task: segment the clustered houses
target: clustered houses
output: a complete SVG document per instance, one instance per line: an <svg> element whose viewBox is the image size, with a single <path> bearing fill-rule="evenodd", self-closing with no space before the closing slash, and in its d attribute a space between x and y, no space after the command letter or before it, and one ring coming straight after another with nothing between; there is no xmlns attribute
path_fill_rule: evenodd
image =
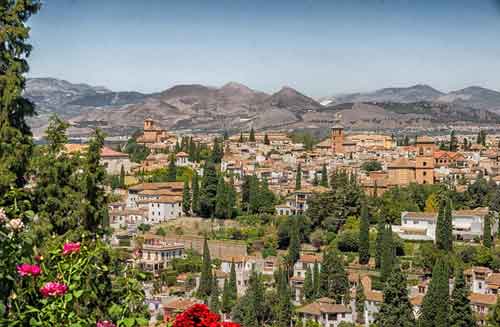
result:
<svg viewBox="0 0 500 327"><path fill-rule="evenodd" d="M484 228L484 219L490 213L494 218L490 219L492 235L496 235L498 231L498 225L497 212L490 212L488 208L477 208L473 210L457 210L452 212L453 235L458 240L475 240L483 238ZM417 241L435 241L437 218L437 212L403 212L401 215L401 225L393 225L391 229L403 239Z"/></svg>
<svg viewBox="0 0 500 327"><path fill-rule="evenodd" d="M130 173L138 165L131 162L129 158L128 154L117 151L105 146L101 150L100 157L101 155L101 163L105 168L107 173L111 175L119 175L121 172L122 166L125 173ZM70 154L82 153L83 154L86 150L88 146L85 144L65 144L65 151Z"/></svg>
<svg viewBox="0 0 500 327"><path fill-rule="evenodd" d="M184 245L179 243L170 243L156 237L149 237L145 236L141 251L139 261L139 265L141 269L154 273L162 272L174 258L182 258L184 255Z"/></svg>

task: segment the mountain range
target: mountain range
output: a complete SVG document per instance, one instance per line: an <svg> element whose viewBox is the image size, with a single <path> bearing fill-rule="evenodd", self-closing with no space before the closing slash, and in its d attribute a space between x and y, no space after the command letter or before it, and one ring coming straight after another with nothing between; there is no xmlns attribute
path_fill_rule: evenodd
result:
<svg viewBox="0 0 500 327"><path fill-rule="evenodd" d="M384 129L439 128L446 124L495 124L500 122L500 92L478 87L470 87L453 92L445 93L426 85L418 85L402 88L385 88L373 92L342 95L315 100L290 87L285 86L273 94L258 91L236 82L230 82L218 88L196 84L188 85L177 85L159 93L146 94L138 92L114 92L104 87L73 83L53 78L34 78L27 81L25 95L36 104L38 116L30 120L35 135L41 136L51 114L56 113L71 123L70 135L85 135L98 126L111 135L125 135L141 128L145 118L153 118L163 127L174 130L186 130L194 132L212 132L224 130L235 132L252 126L259 130L278 129L282 130L301 129L327 129L335 119L335 113L342 113L343 122L353 129Z"/></svg>

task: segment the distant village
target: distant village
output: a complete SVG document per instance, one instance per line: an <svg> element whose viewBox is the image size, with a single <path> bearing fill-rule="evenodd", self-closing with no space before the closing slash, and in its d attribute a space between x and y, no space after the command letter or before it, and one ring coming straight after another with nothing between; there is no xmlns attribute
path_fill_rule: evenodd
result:
<svg viewBox="0 0 500 327"><path fill-rule="evenodd" d="M329 187L320 181L329 180L332 173L340 171L354 178L367 197L381 197L388 191L413 185L447 185L458 192L464 192L479 176L496 185L500 182L499 136L480 133L476 136L451 135L447 137L418 136L413 139L397 140L391 135L368 133L346 133L339 117L331 129L330 137L308 148L302 143L294 143L288 134L281 132L257 132L251 131L224 137L220 171L227 181L231 180L236 191L241 194L245 176L252 176L265 181L278 200L274 205L273 215L280 217L306 214L311 196L330 191ZM208 223L191 212L186 212L183 203L186 183L181 180L154 182L143 179L146 175L173 165L204 175L203 161L193 160L193 154L182 150L180 144L186 137L163 129L153 119L145 119L143 131L134 141L147 149L149 154L139 162L133 162L128 153L104 146L100 157L109 175L123 175L131 181L109 190L116 199L110 206L109 217L113 231L112 244L134 251L132 263L146 272L159 276L176 260L181 260L195 253L202 255L206 233L198 226ZM315 247L309 244L302 244L299 258L295 264L289 281L298 321L316 321L321 326L339 326L341 322L352 323L362 321L366 327L373 323L383 301L382 291L373 287L375 264L372 258L367 265L360 265L355 258L347 266L351 297L350 302L340 304L328 298L317 298L313 301L304 301L304 286L307 270L321 269L322 256ZM221 290L235 265L237 293L244 296L252 272L256 271L269 279L277 272L284 259L283 251L266 256L243 241L208 239L207 243L212 258L218 262L213 273ZM145 285L150 312L160 321L165 320L201 301L195 295L200 282L200 273L184 272L171 277L171 282L158 286L153 283ZM470 303L479 325L484 325L490 308L496 304L500 282L500 273L483 266L472 266L465 271L466 282L470 289ZM398 223L391 226L392 232L405 242L436 242L437 211L401 211ZM495 217L490 228L492 236L498 233L498 214L487 207L452 211L453 235L456 241L478 243L484 238L484 218L492 213ZM429 284L429 274L412 272L414 283L408 286L411 305L417 318ZM214 137L190 135L190 141L210 150L214 147ZM364 295L363 309L357 311L356 294L361 282ZM65 148L69 153L81 152L83 145L69 145ZM209 218L210 229L219 228L225 224ZM197 235L188 231L198 230Z"/></svg>

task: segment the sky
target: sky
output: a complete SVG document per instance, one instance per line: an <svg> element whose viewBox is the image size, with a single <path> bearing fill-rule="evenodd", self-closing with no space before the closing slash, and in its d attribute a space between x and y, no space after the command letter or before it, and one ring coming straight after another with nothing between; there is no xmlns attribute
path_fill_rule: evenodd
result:
<svg viewBox="0 0 500 327"><path fill-rule="evenodd" d="M474 85L500 90L500 0L45 0L42 10L30 20L33 51L30 60L31 68L30 77L52 77L65 79L71 82L105 86L116 91L134 90L144 92L162 91L176 84L197 83L216 87L234 80L264 92L275 92L285 85L295 88L309 96L318 97L353 92L363 92L381 88L428 84L444 92Z"/></svg>

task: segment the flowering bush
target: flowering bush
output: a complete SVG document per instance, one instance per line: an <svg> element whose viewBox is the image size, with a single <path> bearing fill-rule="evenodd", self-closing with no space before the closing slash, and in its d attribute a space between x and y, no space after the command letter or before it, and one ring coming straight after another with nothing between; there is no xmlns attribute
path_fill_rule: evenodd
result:
<svg viewBox="0 0 500 327"><path fill-rule="evenodd" d="M219 315L210 311L206 305L202 304L196 304L184 312L176 316L176 318L173 324L173 327L240 327L240 325L235 323L229 322L221 322Z"/></svg>
<svg viewBox="0 0 500 327"><path fill-rule="evenodd" d="M67 292L68 288L65 284L57 282L48 282L40 288L40 293L44 296L42 297L57 296L61 296L65 294Z"/></svg>
<svg viewBox="0 0 500 327"><path fill-rule="evenodd" d="M72 242L64 244L62 254L65 255L71 254L74 253L78 253L80 250L80 243L70 243Z"/></svg>
<svg viewBox="0 0 500 327"><path fill-rule="evenodd" d="M17 266L17 270L20 276L24 277L29 276L35 277L40 275L42 272L41 268L37 265L33 265L25 263L22 264Z"/></svg>

